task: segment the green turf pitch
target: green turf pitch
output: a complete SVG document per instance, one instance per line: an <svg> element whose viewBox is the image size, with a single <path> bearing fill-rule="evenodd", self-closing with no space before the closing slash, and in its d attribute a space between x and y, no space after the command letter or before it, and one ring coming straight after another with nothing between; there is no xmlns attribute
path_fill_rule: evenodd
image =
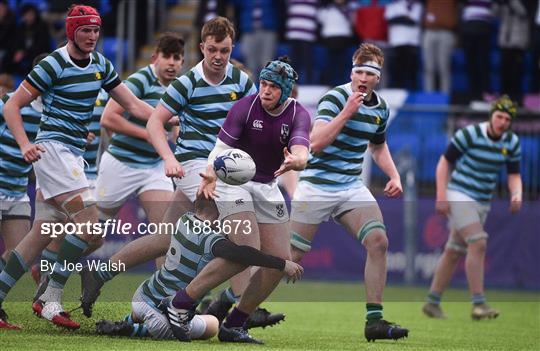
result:
<svg viewBox="0 0 540 351"><path fill-rule="evenodd" d="M74 332L63 331L32 315L29 302L21 302L31 298L34 287L27 276L16 286L3 306L10 316L12 322L23 326L24 330L20 332L0 330L0 350L146 350L251 350L426 350L540 350L540 305L539 294L489 291L488 296L493 306L502 311L499 319L476 322L469 319L470 305L467 301L467 292L463 290L451 290L445 296L450 301L442 305L450 318L446 320L432 320L423 316L420 311L426 291L421 288L388 287L385 294L389 302L384 303L384 315L387 320L397 322L410 329L409 338L397 341L378 341L374 343L367 343L363 336L364 303L353 301L363 299L361 284L303 282L292 285L283 285L264 306L272 311L287 313L286 321L275 327L263 329L253 329L250 334L265 341L266 345L260 346L229 344L222 344L215 338L209 341L195 341L190 344L180 344L176 341L158 341L143 339L101 337L94 334L94 322L100 319L120 320L130 309L129 297L145 275L126 274L118 277L107 285L95 309L93 318L87 320L79 311L73 312L73 319L82 322L81 330ZM70 282L65 296L66 308L76 307L79 279L75 276Z"/></svg>

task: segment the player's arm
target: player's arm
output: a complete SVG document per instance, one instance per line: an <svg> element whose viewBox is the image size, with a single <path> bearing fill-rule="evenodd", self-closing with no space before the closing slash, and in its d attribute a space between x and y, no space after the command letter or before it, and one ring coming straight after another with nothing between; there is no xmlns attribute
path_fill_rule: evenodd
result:
<svg viewBox="0 0 540 351"><path fill-rule="evenodd" d="M264 253L252 247L243 245L237 245L229 240L220 240L215 243L212 250L215 257L220 257L226 260L243 265L246 267L255 266L264 267L284 271L286 275L294 281L300 278L303 273L303 268L294 262L270 255Z"/></svg>
<svg viewBox="0 0 540 351"><path fill-rule="evenodd" d="M440 158L436 167L436 211L441 214L446 215L450 214L450 208L447 199L447 186L449 181L450 173L455 163L462 155L461 151L456 147L454 143L450 143L445 152Z"/></svg>
<svg viewBox="0 0 540 351"><path fill-rule="evenodd" d="M522 201L522 188L523 190L522 180L520 172L520 158L521 150L518 143L518 146L511 153L511 159L507 163L507 174L508 172L507 182L510 193L510 212L515 213L521 209Z"/></svg>
<svg viewBox="0 0 540 351"><path fill-rule="evenodd" d="M124 111L123 107L114 100L110 98L103 111L101 119L101 125L109 131L126 135L134 137L145 140L148 140L148 134L146 129L132 123L127 120L123 115Z"/></svg>
<svg viewBox="0 0 540 351"><path fill-rule="evenodd" d="M358 109L364 98L363 94L359 92L354 92L349 97L343 110L334 117L330 121L319 119L314 124L310 137L311 144L310 148L313 153L318 153L328 146L333 143L341 131L343 127ZM321 108L321 104L325 104L323 100L319 105L319 111Z"/></svg>
<svg viewBox="0 0 540 351"><path fill-rule="evenodd" d="M290 170L299 171L305 169L308 159L310 142L309 137L309 133L311 125L311 119L307 111L302 108L299 111L294 121L291 135L288 143L290 152L285 148L283 149L284 155L284 160L278 170L274 173L274 177L277 177Z"/></svg>
<svg viewBox="0 0 540 351"><path fill-rule="evenodd" d="M206 171L205 174L201 173L202 180L197 193L198 196L201 195L208 199L214 198L216 196L214 192L215 190L217 178L213 165L215 158L222 152L228 149L232 149L234 147L229 145L223 141L218 137L215 145L209 155L208 160Z"/></svg>
<svg viewBox="0 0 540 351"><path fill-rule="evenodd" d="M4 116L7 125L14 137L20 149L25 161L31 163L40 159L40 152L45 152L43 148L39 145L31 143L25 131L22 117L20 113L21 108L29 104L41 94L38 90L25 80L8 100L4 107Z"/></svg>
<svg viewBox="0 0 540 351"><path fill-rule="evenodd" d="M150 105L143 101L137 98L129 89L124 83L120 83L113 89L109 91L110 96L124 108L129 113L135 117L145 121L148 120L154 109Z"/></svg>
<svg viewBox="0 0 540 351"><path fill-rule="evenodd" d="M184 172L180 164L176 159L167 141L167 133L164 125L174 116L171 112L160 103L159 103L151 115L146 127L149 136L149 140L157 152L164 161L165 163L165 172L168 177L183 177Z"/></svg>
<svg viewBox="0 0 540 351"><path fill-rule="evenodd" d="M378 144L379 143L369 142L369 147L374 161L379 167L390 179L386 185L384 191L385 195L389 197L398 197L403 193L400 176L397 170L393 160L389 151L387 143L384 141Z"/></svg>

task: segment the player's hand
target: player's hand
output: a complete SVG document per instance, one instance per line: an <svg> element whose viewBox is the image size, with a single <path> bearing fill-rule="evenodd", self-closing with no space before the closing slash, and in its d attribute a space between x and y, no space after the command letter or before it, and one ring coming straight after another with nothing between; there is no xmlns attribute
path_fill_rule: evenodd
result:
<svg viewBox="0 0 540 351"><path fill-rule="evenodd" d="M89 145L95 140L96 136L94 133L90 132L89 132L87 136L87 145Z"/></svg>
<svg viewBox="0 0 540 351"><path fill-rule="evenodd" d="M32 163L40 159L41 157L40 153L45 152L45 150L41 145L37 144L29 143L20 150L23 155L24 160L28 163Z"/></svg>
<svg viewBox="0 0 540 351"><path fill-rule="evenodd" d="M441 215L448 216L450 213L450 206L449 202L445 199L436 199L436 201L435 208L437 213Z"/></svg>
<svg viewBox="0 0 540 351"><path fill-rule="evenodd" d="M178 116L174 116L168 120L167 125L171 127L178 126L180 125L180 120Z"/></svg>
<svg viewBox="0 0 540 351"><path fill-rule="evenodd" d="M302 275L304 271L303 267L296 263L292 261L286 260L285 262L285 266L284 271L287 276L287 282L288 284L290 280L294 283L301 278Z"/></svg>
<svg viewBox="0 0 540 351"><path fill-rule="evenodd" d="M509 211L512 213L516 213L519 211L520 211L522 204L522 198L521 194L517 194L512 196L510 202Z"/></svg>
<svg viewBox="0 0 540 351"><path fill-rule="evenodd" d="M348 116L352 116L353 114L357 112L365 97L365 93L359 92L353 92L349 97L347 100L344 110Z"/></svg>
<svg viewBox="0 0 540 351"><path fill-rule="evenodd" d="M175 158L171 157L171 158L165 160L165 173L167 177L173 177L182 178L184 175L184 171L180 164Z"/></svg>
<svg viewBox="0 0 540 351"><path fill-rule="evenodd" d="M284 160L279 169L274 173L274 177L277 177L281 175L290 170L292 170L298 168L298 164L300 161L298 156L289 152L286 146L283 150L284 156Z"/></svg>
<svg viewBox="0 0 540 351"><path fill-rule="evenodd" d="M215 199L213 198L219 197L216 193L215 191L217 178L215 174L211 174L207 173L202 173L198 174L202 177L202 180L197 192L197 197L202 196L207 199Z"/></svg>
<svg viewBox="0 0 540 351"><path fill-rule="evenodd" d="M390 179L386 185L384 191L385 196L392 198L396 198L402 195L403 192L401 182L399 179Z"/></svg>

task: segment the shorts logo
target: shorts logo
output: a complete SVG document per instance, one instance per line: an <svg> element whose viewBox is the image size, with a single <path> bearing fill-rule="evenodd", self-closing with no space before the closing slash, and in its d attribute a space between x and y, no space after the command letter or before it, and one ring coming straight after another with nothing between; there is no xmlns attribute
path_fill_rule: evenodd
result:
<svg viewBox="0 0 540 351"><path fill-rule="evenodd" d="M244 204L244 200L242 199L237 199L235 202L236 205L242 205Z"/></svg>
<svg viewBox="0 0 540 351"><path fill-rule="evenodd" d="M261 120L254 120L252 126L254 127L251 129L262 130L263 128L263 121Z"/></svg>
<svg viewBox="0 0 540 351"><path fill-rule="evenodd" d="M285 124L283 124L281 125L280 138L280 142L283 144L287 144L288 139L290 131L289 125Z"/></svg>
<svg viewBox="0 0 540 351"><path fill-rule="evenodd" d="M73 168L72 171L72 176L76 178L80 177L81 175L81 174L78 169Z"/></svg>
<svg viewBox="0 0 540 351"><path fill-rule="evenodd" d="M278 204L280 205L276 205L276 214L278 218L282 218L284 215L284 205L282 204Z"/></svg>
<svg viewBox="0 0 540 351"><path fill-rule="evenodd" d="M171 255L176 255L176 252L175 248L171 247L171 251L170 249Z"/></svg>

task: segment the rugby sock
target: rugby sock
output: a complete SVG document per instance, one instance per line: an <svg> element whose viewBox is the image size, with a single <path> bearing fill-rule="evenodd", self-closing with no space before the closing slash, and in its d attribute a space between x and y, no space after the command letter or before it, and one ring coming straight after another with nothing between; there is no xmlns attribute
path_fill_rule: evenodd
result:
<svg viewBox="0 0 540 351"><path fill-rule="evenodd" d="M120 274L120 270L116 270L111 272L107 270L107 268L103 265L99 265L96 269L91 272L96 280L104 283L108 281L113 279L119 272Z"/></svg>
<svg viewBox="0 0 540 351"><path fill-rule="evenodd" d="M473 294L471 298L471 301L473 305L481 305L486 303L486 299L484 295L485 294L479 293L481 294Z"/></svg>
<svg viewBox="0 0 540 351"><path fill-rule="evenodd" d="M149 331L148 330L143 323L135 323L133 320L131 313L130 313L124 317L124 321L128 322L129 324L133 326L133 328L132 332L130 336L133 337L145 337L149 335Z"/></svg>
<svg viewBox="0 0 540 351"><path fill-rule="evenodd" d="M366 303L366 320L368 325L373 323L383 318L383 308L382 304L370 303Z"/></svg>
<svg viewBox="0 0 540 351"><path fill-rule="evenodd" d="M133 337L145 337L150 335L148 330L143 323L133 323L132 326L133 326L133 330L130 336Z"/></svg>
<svg viewBox="0 0 540 351"><path fill-rule="evenodd" d="M228 288L222 291L221 296L222 299L231 303L232 304L236 304L239 300L240 296L239 295L235 295L234 292L231 287L228 287Z"/></svg>
<svg viewBox="0 0 540 351"><path fill-rule="evenodd" d="M57 266L56 264L53 271L50 275L50 279L49 286L62 289L67 281L72 272L65 268L63 264L76 263L81 258L88 245L88 243L76 235L66 235L66 236L60 248L57 259Z"/></svg>
<svg viewBox="0 0 540 351"><path fill-rule="evenodd" d="M13 250L4 268L0 274L0 304L4 301L7 295L10 290L15 284L24 274L29 269L28 265L17 251Z"/></svg>
<svg viewBox="0 0 540 351"><path fill-rule="evenodd" d="M47 263L47 267L53 267L54 263L56 263L58 255L58 253L51 251L48 249L44 249L41 254L41 256L40 260L42 261L46 261ZM50 273L47 270L43 271L40 268L40 274L42 275L46 273ZM39 266L42 267L41 263Z"/></svg>
<svg viewBox="0 0 540 351"><path fill-rule="evenodd" d="M427 302L431 304L438 305L440 304L441 300L442 294L436 292L430 291L427 297Z"/></svg>
<svg viewBox="0 0 540 351"><path fill-rule="evenodd" d="M243 327L244 323L245 323L249 316L250 315L244 312L235 307L229 315L223 325L227 328Z"/></svg>
<svg viewBox="0 0 540 351"><path fill-rule="evenodd" d="M186 292L185 289L179 289L176 293L172 301L172 306L178 309L196 310L195 309L196 305L196 301L189 296Z"/></svg>
<svg viewBox="0 0 540 351"><path fill-rule="evenodd" d="M6 264L6 261L2 258L0 256L0 273L3 270Z"/></svg>

